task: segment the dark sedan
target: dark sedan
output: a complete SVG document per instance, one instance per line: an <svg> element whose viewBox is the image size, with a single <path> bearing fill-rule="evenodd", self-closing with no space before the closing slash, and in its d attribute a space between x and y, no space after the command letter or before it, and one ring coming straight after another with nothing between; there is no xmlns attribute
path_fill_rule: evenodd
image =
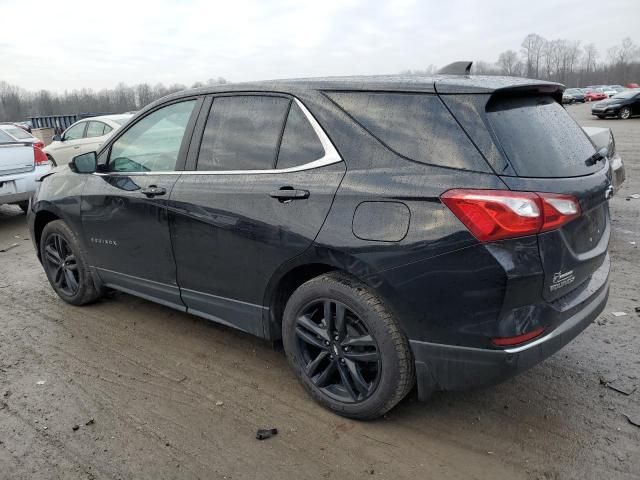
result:
<svg viewBox="0 0 640 480"><path fill-rule="evenodd" d="M617 117L621 119L628 119L636 115L640 115L640 90L630 90L628 91L622 92L608 99L598 102L592 106L592 114L599 118L612 117Z"/></svg>
<svg viewBox="0 0 640 480"><path fill-rule="evenodd" d="M566 90L563 94L563 103L573 103L578 102L585 103L585 94L582 89L575 88L571 88Z"/></svg>

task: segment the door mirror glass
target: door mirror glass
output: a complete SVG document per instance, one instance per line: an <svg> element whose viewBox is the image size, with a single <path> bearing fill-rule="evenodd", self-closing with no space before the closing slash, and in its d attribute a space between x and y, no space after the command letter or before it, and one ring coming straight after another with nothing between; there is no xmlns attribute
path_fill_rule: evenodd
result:
<svg viewBox="0 0 640 480"><path fill-rule="evenodd" d="M97 168L97 159L96 152L90 152L74 157L70 164L69 164L72 171L82 174L87 174L94 173Z"/></svg>

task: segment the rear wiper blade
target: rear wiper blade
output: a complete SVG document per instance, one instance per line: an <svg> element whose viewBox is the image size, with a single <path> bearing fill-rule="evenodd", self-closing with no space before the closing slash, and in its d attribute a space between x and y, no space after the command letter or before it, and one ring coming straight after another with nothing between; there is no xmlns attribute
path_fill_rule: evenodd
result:
<svg viewBox="0 0 640 480"><path fill-rule="evenodd" d="M608 151L607 147L603 147L591 156L585 161L586 166L591 166L602 160L606 159Z"/></svg>

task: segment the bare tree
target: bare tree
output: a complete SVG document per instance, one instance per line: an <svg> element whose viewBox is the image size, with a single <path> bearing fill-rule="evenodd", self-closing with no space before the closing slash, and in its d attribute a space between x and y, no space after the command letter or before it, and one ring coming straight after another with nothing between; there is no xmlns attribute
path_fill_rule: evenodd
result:
<svg viewBox="0 0 640 480"><path fill-rule="evenodd" d="M519 59L518 53L513 50L509 50L502 52L499 56L497 64L500 68L502 74L510 76L518 76L522 75L522 63Z"/></svg>
<svg viewBox="0 0 640 480"><path fill-rule="evenodd" d="M594 43L589 43L583 47L584 53L583 57L584 61L584 69L587 74L596 69L596 65L597 59L599 55L598 51Z"/></svg>
<svg viewBox="0 0 640 480"><path fill-rule="evenodd" d="M523 55L525 59L526 72L526 76L529 77L539 78L541 63L546 42L544 38L537 34L531 33L526 36L521 45Z"/></svg>

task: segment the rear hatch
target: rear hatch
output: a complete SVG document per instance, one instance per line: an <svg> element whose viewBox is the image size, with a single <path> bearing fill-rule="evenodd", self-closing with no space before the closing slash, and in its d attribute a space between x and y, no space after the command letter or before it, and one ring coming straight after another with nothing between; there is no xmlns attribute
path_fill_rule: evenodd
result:
<svg viewBox="0 0 640 480"><path fill-rule="evenodd" d="M543 296L547 301L554 301L582 285L602 265L607 254L610 231L608 199L612 192L609 166L605 158L594 160L596 150L590 139L558 102L557 94L537 92L510 92L506 91L482 96L485 102L465 102L479 106L484 103L482 111L477 112L488 129L496 149L510 166L497 171L500 177L511 190L557 193L573 195L579 202L582 214L559 229L539 234L538 241L545 276ZM468 117L460 123L469 122Z"/></svg>
<svg viewBox="0 0 640 480"><path fill-rule="evenodd" d="M14 143L0 143L0 177L8 175L18 174L28 172L34 169L34 152L32 144Z"/></svg>

